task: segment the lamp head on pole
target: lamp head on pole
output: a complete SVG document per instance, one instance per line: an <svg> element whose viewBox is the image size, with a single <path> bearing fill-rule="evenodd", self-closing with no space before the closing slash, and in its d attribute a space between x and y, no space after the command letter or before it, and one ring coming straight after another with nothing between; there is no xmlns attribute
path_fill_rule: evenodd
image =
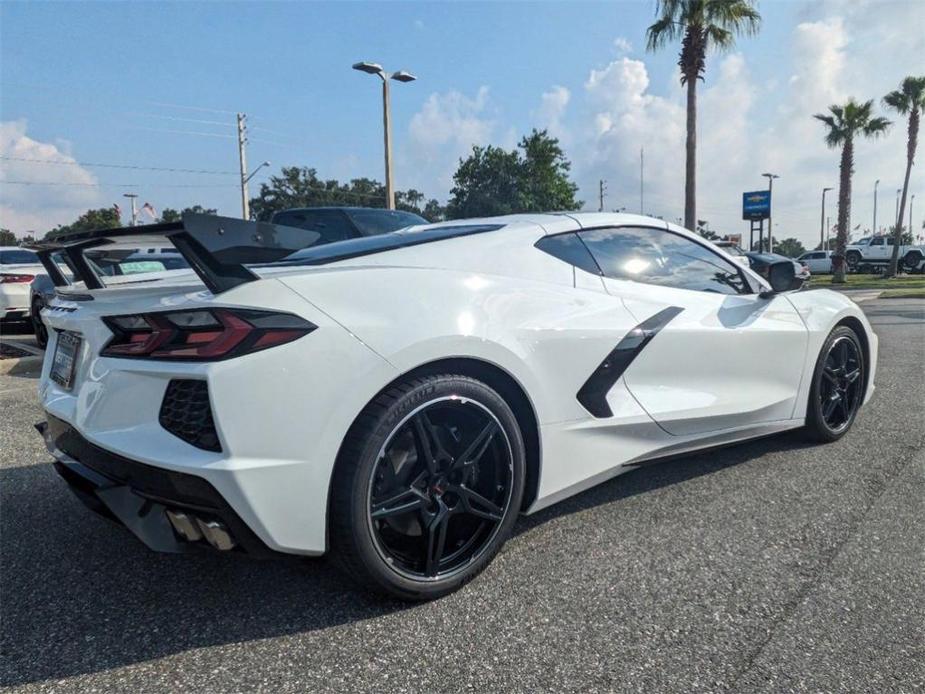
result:
<svg viewBox="0 0 925 694"><path fill-rule="evenodd" d="M359 62L352 65L353 69L371 74L378 74L382 76L383 70L382 66L376 63L368 62Z"/></svg>
<svg viewBox="0 0 925 694"><path fill-rule="evenodd" d="M401 82L411 82L417 79L413 74L404 70L401 70L391 75L391 79Z"/></svg>

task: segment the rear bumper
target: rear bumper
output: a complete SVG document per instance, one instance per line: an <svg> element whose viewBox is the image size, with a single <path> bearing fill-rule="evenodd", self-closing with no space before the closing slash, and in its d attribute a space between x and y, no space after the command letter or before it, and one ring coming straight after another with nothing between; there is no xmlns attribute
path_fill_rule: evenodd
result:
<svg viewBox="0 0 925 694"><path fill-rule="evenodd" d="M204 541L191 542L183 539L172 527L166 511L180 512L207 522L217 522L228 531L236 546L228 552L257 557L283 556L267 547L236 513L216 489L203 478L144 464L107 451L89 442L71 426L62 420L49 416L48 421L37 425L49 451L55 458L55 469L79 499L91 510L123 525L153 551L176 553L194 551L209 545Z"/></svg>

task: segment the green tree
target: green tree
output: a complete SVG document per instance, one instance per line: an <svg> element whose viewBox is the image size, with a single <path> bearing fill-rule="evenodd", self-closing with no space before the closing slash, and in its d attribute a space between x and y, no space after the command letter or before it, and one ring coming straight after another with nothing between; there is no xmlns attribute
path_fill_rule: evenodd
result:
<svg viewBox="0 0 925 694"><path fill-rule="evenodd" d="M917 147L917 141L921 114L925 109L925 77L910 77L904 79L899 89L891 92L883 98L884 104L901 115L907 116L907 145L905 174L898 220L893 232L895 240L887 276L891 277L896 275L898 270L898 258L900 243L903 232L903 223L911 172Z"/></svg>
<svg viewBox="0 0 925 694"><path fill-rule="evenodd" d="M775 240L774 247L776 253L792 258L797 258L807 251L806 250L802 243L797 238L786 238L780 241Z"/></svg>
<svg viewBox="0 0 925 694"><path fill-rule="evenodd" d="M839 170L840 181L839 185L836 247L833 256L833 283L845 283L844 256L849 234L850 216L851 190L854 158L854 142L857 137L875 138L887 130L891 122L884 117L873 117L873 99L860 104L853 99L849 99L844 105L831 105L827 114L815 114L814 117L826 126L825 142L831 148L841 147L841 154Z"/></svg>
<svg viewBox="0 0 925 694"><path fill-rule="evenodd" d="M442 206L436 199L430 199L427 203L421 213L424 218L431 222L437 222L445 220L447 216L447 212L446 207Z"/></svg>
<svg viewBox="0 0 925 694"><path fill-rule="evenodd" d="M66 233L85 231L91 231L101 229L117 228L122 226L119 214L113 206L105 208L90 209L69 225L60 225L46 234L44 239L49 240Z"/></svg>
<svg viewBox="0 0 925 694"><path fill-rule="evenodd" d="M213 215L217 213L217 209L213 208L205 208L198 204L190 207L186 207L179 211L172 208L163 208L159 222L177 222L181 220L183 214L189 213L193 213Z"/></svg>
<svg viewBox="0 0 925 694"><path fill-rule="evenodd" d="M736 36L741 34L750 35L757 33L762 18L750 0L658 0L656 13L658 18L647 30L647 48L654 51L681 38L682 44L678 63L680 70L680 83L687 88L685 205L684 226L692 230L696 228L696 138L697 116L697 80L703 80L707 48L729 49L734 45Z"/></svg>
<svg viewBox="0 0 925 694"><path fill-rule="evenodd" d="M275 212L286 209L304 207L353 206L381 208L385 207L385 187L375 179L357 178L344 185L335 179L322 180L318 175L316 169L308 167L283 167L279 175L271 176L268 182L262 183L257 197L251 199L250 206L255 219L267 220ZM420 214L426 218L431 219L426 212L429 207L433 214L441 209L437 200L430 200L422 207L426 196L413 189L406 191L396 191L396 208Z"/></svg>
<svg viewBox="0 0 925 694"><path fill-rule="evenodd" d="M471 156L461 161L454 177L454 185L445 215L450 219L511 214L515 213L578 209L583 204L575 198L577 187L568 177L570 165L556 138L550 137L546 131L533 130L531 134L522 138L517 149L510 151L490 145L486 147L474 146Z"/></svg>
<svg viewBox="0 0 925 694"><path fill-rule="evenodd" d="M19 245L19 241L13 233L8 229L4 228L0 228L0 246L12 246Z"/></svg>
<svg viewBox="0 0 925 694"><path fill-rule="evenodd" d="M696 230L699 235L708 240L712 241L720 239L719 235L709 228L710 226L708 220L697 220Z"/></svg>

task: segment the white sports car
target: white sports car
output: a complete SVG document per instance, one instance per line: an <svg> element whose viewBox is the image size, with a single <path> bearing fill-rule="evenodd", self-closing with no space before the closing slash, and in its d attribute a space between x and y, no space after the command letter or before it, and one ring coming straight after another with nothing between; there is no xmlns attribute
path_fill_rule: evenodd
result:
<svg viewBox="0 0 925 694"><path fill-rule="evenodd" d="M336 553L356 580L406 599L429 599L454 590L480 572L504 544L519 513L531 513L623 472L671 456L798 428L822 443L844 436L873 390L878 341L861 310L845 296L828 290L801 291L790 260L771 266L767 281L694 234L659 220L630 214L524 214L412 227L394 233L310 248L306 230L192 214L179 223L79 234L42 246L39 254L57 287L57 296L42 312L51 334L39 390L48 421L39 426L60 474L89 506L117 520L155 551L188 551L203 547L252 555ZM140 234L167 236L192 267L108 288L83 259L83 251L108 243L151 243ZM66 263L75 277L70 285L57 264Z"/></svg>

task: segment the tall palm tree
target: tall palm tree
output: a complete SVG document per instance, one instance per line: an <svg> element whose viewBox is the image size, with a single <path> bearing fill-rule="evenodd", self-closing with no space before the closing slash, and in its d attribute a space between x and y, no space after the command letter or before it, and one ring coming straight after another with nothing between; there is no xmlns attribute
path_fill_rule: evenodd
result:
<svg viewBox="0 0 925 694"><path fill-rule="evenodd" d="M697 81L703 79L707 48L729 49L734 45L736 35L757 33L762 18L751 0L658 0L656 13L659 19L647 29L647 49L654 50L680 38L682 45L678 63L681 73L680 82L687 87L685 208L684 223L687 229L696 230L696 135L697 113Z"/></svg>
<svg viewBox="0 0 925 694"><path fill-rule="evenodd" d="M920 121L920 113L925 111L925 77L915 77L909 76L904 79L899 89L889 93L882 99L885 105L904 116L908 116L906 167L899 214L894 235L894 244L888 274L891 278L897 274L899 249L901 244L904 216L910 177L917 146L917 140ZM914 221L910 219L910 226Z"/></svg>
<svg viewBox="0 0 925 694"><path fill-rule="evenodd" d="M890 121L885 118L872 116L873 100L858 104L852 97L843 105L830 105L828 114L816 114L812 116L828 126L824 141L831 148L841 147L839 196L838 197L838 219L836 249L833 255L833 283L844 283L845 279L844 259L850 221L851 185L854 157L854 141L856 137L877 137L888 129Z"/></svg>

